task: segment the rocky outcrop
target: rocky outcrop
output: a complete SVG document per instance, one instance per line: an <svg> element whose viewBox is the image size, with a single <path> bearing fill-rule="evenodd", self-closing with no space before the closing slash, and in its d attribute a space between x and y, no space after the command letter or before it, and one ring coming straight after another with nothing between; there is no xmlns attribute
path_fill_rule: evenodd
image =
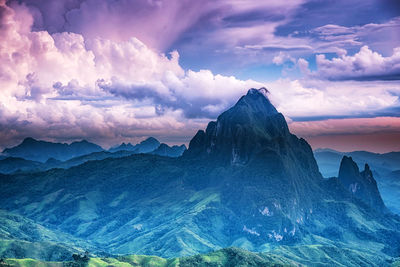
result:
<svg viewBox="0 0 400 267"><path fill-rule="evenodd" d="M364 169L361 173L358 167L351 157L344 156L341 161L338 178L345 188L349 190L351 194L359 199L371 207L379 211L386 211L386 208L379 192L376 181L373 176L368 164L366 164Z"/></svg>

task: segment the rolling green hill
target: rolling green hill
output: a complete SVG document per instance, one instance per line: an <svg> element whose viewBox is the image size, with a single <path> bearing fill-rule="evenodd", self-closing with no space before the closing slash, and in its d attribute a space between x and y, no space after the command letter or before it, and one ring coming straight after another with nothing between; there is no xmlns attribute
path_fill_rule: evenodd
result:
<svg viewBox="0 0 400 267"><path fill-rule="evenodd" d="M0 257L7 258L23 258L27 257L48 260L66 260L70 259L73 253L82 252L82 248L92 248L84 241L57 230L51 230L22 216L2 210L0 210Z"/></svg>
<svg viewBox="0 0 400 267"><path fill-rule="evenodd" d="M283 246L270 253L256 253L237 248L227 248L208 253L185 257L167 259L155 256L137 255L131 255L111 257L91 257L86 261L81 260L75 261L73 260L61 262L49 262L31 259L4 259L3 266L18 266L22 267L29 266L51 267L82 266L104 267L108 266L145 267L192 267L213 266L217 267L232 266L244 267L249 266L320 266L373 266L378 264L381 266L398 266L399 262L394 259L370 255L354 250L344 249L328 246L307 246L291 247Z"/></svg>

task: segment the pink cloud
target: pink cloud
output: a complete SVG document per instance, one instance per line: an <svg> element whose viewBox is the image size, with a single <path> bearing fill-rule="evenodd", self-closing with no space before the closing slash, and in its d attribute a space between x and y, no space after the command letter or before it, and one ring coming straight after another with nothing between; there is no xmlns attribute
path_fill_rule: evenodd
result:
<svg viewBox="0 0 400 267"><path fill-rule="evenodd" d="M138 0L128 1L124 0L110 1L82 0L62 0L49 2L44 0L24 0L35 17L35 27L40 30L48 30L50 33L68 31L81 34L87 38L101 38L116 41L126 41L133 37L138 38L152 48L164 51L186 31L194 27L203 27L203 22L214 29L226 26L227 22L226 18L231 18L237 15L258 11L262 11L276 15L287 16L302 4L305 0L275 1L253 1L232 0L210 1L170 0L166 1L160 0ZM247 32L252 31L249 27Z"/></svg>
<svg viewBox="0 0 400 267"><path fill-rule="evenodd" d="M50 34L46 31L31 31L32 16L28 8L23 5L14 5L12 9L3 3L0 7L3 11L0 20L1 25L0 60L0 140L5 143L31 135L63 140L75 137L88 138L107 145L113 144L124 138L134 138L145 135L165 136L165 131L171 136L191 136L196 129L204 126L202 119L187 119L189 112L217 113L227 107L232 101L245 92L247 88L261 85L253 81L242 81L233 77L214 75L211 71L205 70L197 72L183 70L179 63L179 55L176 51L166 55L153 50L135 38L119 42L97 38L88 40L79 34L65 32Z"/></svg>
<svg viewBox="0 0 400 267"><path fill-rule="evenodd" d="M132 32L121 33L121 37L98 38L96 31L102 30L87 22L89 38L82 34L63 32L51 34L47 31L31 31L36 14L32 7L13 3L12 8L0 3L0 127L0 140L5 143L11 143L30 135L40 138L45 136L53 140L66 141L71 138L87 138L106 146L121 141L130 141L140 137L152 135L157 137L174 138L187 141L198 128L203 128L209 117L213 118L231 105L251 87L268 86L272 100L279 110L290 118L328 116L362 116L393 107L398 103L399 84L395 82L370 82L366 84L354 81L336 82L317 79L279 80L267 83L239 79L235 77L215 74L209 70L192 71L183 69L179 61L179 54L176 50L169 54L164 54L152 49L139 38L125 38L136 31L136 25L143 25L143 38L149 38L162 47L174 39L176 34L190 26L192 22L184 23L175 33L155 31L147 33L150 21L142 20L139 15L136 22L132 22ZM211 32L202 39L221 42L237 51L241 49L253 51L267 47L279 47L284 45L288 48L309 45L306 39L299 43L297 38L275 37L274 31L280 22L275 22L269 25L246 25L242 28L237 25ZM328 71L332 70L334 75L342 74L339 66L363 69L369 74L374 69L397 64L398 50L391 57L385 57L366 48L352 57L343 53L335 60L322 59ZM264 10L278 10L284 6L286 12L291 12L300 5L302 1L293 1L288 4L276 1L256 2L238 1L233 7L227 0L212 8L226 8L225 14L233 16L245 11ZM313 132L313 138L319 134L338 134L322 124L309 124L303 127L296 122L292 122L295 131L309 135ZM94 22L102 20L100 14L109 12L117 25L131 22L118 17L120 7L112 8L101 6ZM170 15L160 26L173 22L176 10L183 8L184 3L171 2L167 8L171 8ZM276 57L276 64L288 60L296 61L289 53ZM88 19L90 9L84 5L76 12L87 12L79 15L79 19ZM165 6L160 1L152 1L152 13ZM299 58L297 65L307 72L309 63ZM348 124L337 124L338 129L351 130ZM369 128L358 128L360 134L369 133ZM209 7L205 4L199 10L199 15ZM215 23L229 23L220 18ZM86 5L95 3L87 0Z"/></svg>

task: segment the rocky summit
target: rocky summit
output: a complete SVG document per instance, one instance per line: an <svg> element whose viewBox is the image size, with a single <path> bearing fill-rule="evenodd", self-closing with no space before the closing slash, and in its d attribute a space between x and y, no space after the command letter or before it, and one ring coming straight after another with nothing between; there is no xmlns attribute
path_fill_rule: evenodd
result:
<svg viewBox="0 0 400 267"><path fill-rule="evenodd" d="M343 186L348 189L351 193L353 195L367 204L378 211L387 212L387 209L382 199L378 189L377 184L370 169L368 164L365 164L364 171L360 172L357 164L353 161L351 157L344 156L341 162L338 177Z"/></svg>

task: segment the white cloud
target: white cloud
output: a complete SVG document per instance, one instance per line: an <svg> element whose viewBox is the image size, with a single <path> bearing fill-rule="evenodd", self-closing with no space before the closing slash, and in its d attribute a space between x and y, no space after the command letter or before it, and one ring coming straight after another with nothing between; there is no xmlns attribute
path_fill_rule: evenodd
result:
<svg viewBox="0 0 400 267"><path fill-rule="evenodd" d="M374 47L378 47L384 51L390 51L387 49L392 49L400 40L398 35L394 33L400 30L400 17L396 17L382 23L371 23L360 25L347 27L333 24L328 24L314 29L308 32L312 38L315 45L317 52L336 52L335 49L347 49L361 46L367 44ZM385 43L381 41L385 39Z"/></svg>
<svg viewBox="0 0 400 267"><path fill-rule="evenodd" d="M309 65L308 61L302 58L299 58L297 62L298 67L303 74L308 75L310 74Z"/></svg>
<svg viewBox="0 0 400 267"><path fill-rule="evenodd" d="M209 70L192 71L182 69L179 63L179 54L175 51L167 55L152 50L136 38L118 42L96 38L88 40L79 34L65 32L52 34L45 31L35 32L31 31L33 20L29 9L15 4L13 9L6 7L4 1L0 6L4 12L0 22L0 135L1 145L12 144L29 135L39 138L62 141L85 138L107 145L123 141L132 141L148 136L153 136L166 140L188 140L198 128L204 128L208 118L213 118L231 105L250 88L265 86L271 91L271 97L278 110L291 118L323 116L362 116L380 111L396 105L400 91L400 84L392 82L371 82L367 85L360 82L333 82L315 79L293 80L283 79L265 84L250 80L244 81L231 76L215 75ZM336 59L320 59L322 70L326 64L326 76L344 75L339 66L345 65L347 71L356 67L366 75L377 69L383 72L390 66L398 68L399 49L390 57L384 57L364 47L357 55L349 56L344 53ZM252 27L254 31L240 35L233 41L233 45L239 45L243 41L248 41L266 29L265 41L274 28ZM281 53L275 60L278 65L287 61L296 62L289 54ZM308 70L308 62L300 58L296 63L305 74ZM229 33L233 36L240 31L238 27L233 27Z"/></svg>
<svg viewBox="0 0 400 267"><path fill-rule="evenodd" d="M291 118L297 120L312 120L316 118L350 117L379 116L379 113L394 106L398 105L400 90L400 84L396 82L384 81L368 82L350 81L336 82L323 80L311 79L297 79L296 80L284 79L266 83L267 87L271 92L270 98L279 111Z"/></svg>
<svg viewBox="0 0 400 267"><path fill-rule="evenodd" d="M284 52L280 51L278 55L273 58L272 62L277 65L281 65L288 61L294 63L296 63L296 60L288 54Z"/></svg>
<svg viewBox="0 0 400 267"><path fill-rule="evenodd" d="M297 62L297 66L303 74L307 76L310 79L323 79L336 81L351 80L365 81L384 80L400 80L400 47L395 47L393 50L391 55L386 57L379 53L370 49L368 46L362 46L358 52L353 55L348 55L346 50L337 50L337 56L330 59L323 54L316 54L316 64L317 70L313 71L310 70L308 61L300 57Z"/></svg>
<svg viewBox="0 0 400 267"><path fill-rule="evenodd" d="M251 24L239 27L222 28L218 32L214 33L217 37L212 36L206 39L212 41L221 40L219 44L227 46L235 46L238 54L243 54L250 60L256 61L262 59L278 65L282 64L280 60L288 60L291 58L306 57L318 53L335 53L340 57L345 56L348 50L358 49L363 46L368 45L374 49L386 54L391 52L396 45L400 42L400 35L394 33L400 31L400 17L394 18L382 23L369 23L364 25L347 27L333 24L329 24L312 29L308 31L295 31L286 35L280 35L276 33L278 28L290 22L290 14L289 12L284 20L266 23ZM286 54L286 59L282 58L282 54ZM293 10L296 10L296 6L292 6Z"/></svg>
<svg viewBox="0 0 400 267"><path fill-rule="evenodd" d="M12 10L3 3L0 7L4 10L0 26L0 137L3 143L14 142L28 135L41 138L46 137L55 140L88 137L106 145L131 138L152 135L160 137L167 131L170 136L192 135L205 122L194 118L199 117L215 116L229 105L249 88L262 85L253 81L242 81L232 77L216 75L207 70L196 72L183 70L179 64L179 54L175 51L168 56L154 51L138 40L134 38L121 42L99 39L87 40L82 35L71 33L57 33L52 35L45 31L34 32L30 30L33 20L27 7L15 5Z"/></svg>
<svg viewBox="0 0 400 267"><path fill-rule="evenodd" d="M373 51L366 46L363 46L360 51L352 56L345 54L339 57L328 59L322 54L316 56L316 61L318 69L314 76L332 80L400 80L400 47L394 48L392 56L385 57L378 53Z"/></svg>

